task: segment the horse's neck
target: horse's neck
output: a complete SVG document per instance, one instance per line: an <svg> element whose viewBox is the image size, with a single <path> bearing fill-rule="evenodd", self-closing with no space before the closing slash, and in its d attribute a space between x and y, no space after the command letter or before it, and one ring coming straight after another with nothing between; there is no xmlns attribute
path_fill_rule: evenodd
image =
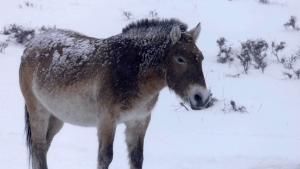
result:
<svg viewBox="0 0 300 169"><path fill-rule="evenodd" d="M150 70L144 73L139 76L139 83L140 93L147 95L158 94L162 88L163 89L166 85L166 82L165 75L164 71L160 70Z"/></svg>

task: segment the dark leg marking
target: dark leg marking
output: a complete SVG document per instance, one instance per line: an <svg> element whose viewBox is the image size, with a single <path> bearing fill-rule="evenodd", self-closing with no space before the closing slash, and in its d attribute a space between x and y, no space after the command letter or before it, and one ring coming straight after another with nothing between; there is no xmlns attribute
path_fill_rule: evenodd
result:
<svg viewBox="0 0 300 169"><path fill-rule="evenodd" d="M99 152L100 152L98 156L99 164L100 169L108 169L109 166L112 161L113 157L113 144L112 144L105 146L104 146L100 144L99 148Z"/></svg>
<svg viewBox="0 0 300 169"><path fill-rule="evenodd" d="M149 116L142 120L136 121L132 121L126 122L126 139L128 150L128 154L130 162L130 169L142 169L143 161L143 157L144 159L143 153L144 139L149 122L151 117Z"/></svg>
<svg viewBox="0 0 300 169"><path fill-rule="evenodd" d="M137 142L137 145L134 147L133 148L130 152L130 158L132 166L136 169L142 169L143 159L143 140L139 138Z"/></svg>

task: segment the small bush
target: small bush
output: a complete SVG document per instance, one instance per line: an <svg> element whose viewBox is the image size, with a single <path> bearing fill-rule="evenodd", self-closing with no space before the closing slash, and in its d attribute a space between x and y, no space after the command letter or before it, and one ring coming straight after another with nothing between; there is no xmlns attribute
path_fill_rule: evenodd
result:
<svg viewBox="0 0 300 169"><path fill-rule="evenodd" d="M32 2L26 1L25 0L24 5L27 7L34 7L34 4Z"/></svg>
<svg viewBox="0 0 300 169"><path fill-rule="evenodd" d="M243 113L247 112L246 107L244 106L236 106L238 105L234 102L236 101L231 100L230 103L230 104L232 108L235 112L239 112Z"/></svg>
<svg viewBox="0 0 300 169"><path fill-rule="evenodd" d="M243 66L244 72L245 73L247 74L249 69L249 65L250 65L252 59L251 59L250 55L247 54L249 53L244 50L242 50L240 54L237 55L237 57L240 61L241 65Z"/></svg>
<svg viewBox="0 0 300 169"><path fill-rule="evenodd" d="M28 41L33 38L35 34L35 30L33 29L29 29L25 28L22 26L14 24L4 27L2 31L2 34L6 35L10 35L11 38L15 39L16 42L21 44L25 44Z"/></svg>
<svg viewBox="0 0 300 169"><path fill-rule="evenodd" d="M218 60L217 58L217 62L222 63L232 62L234 60L232 51L232 47L226 45L227 40L223 37L220 38L216 41L219 48L219 53L217 54Z"/></svg>
<svg viewBox="0 0 300 169"><path fill-rule="evenodd" d="M295 76L296 74L297 79L300 79L300 69L296 70L294 72Z"/></svg>
<svg viewBox="0 0 300 169"><path fill-rule="evenodd" d="M291 79L294 77L298 79L300 79L300 69L296 70L291 71L293 72L283 72L283 75L287 76L290 80Z"/></svg>
<svg viewBox="0 0 300 169"><path fill-rule="evenodd" d="M156 10L152 10L150 11L149 12L149 17L152 18L158 18L158 12Z"/></svg>
<svg viewBox="0 0 300 169"><path fill-rule="evenodd" d="M272 53L276 58L279 63L282 63L282 59L280 59L279 55L279 51L280 52L286 47L286 43L285 42L281 42L278 44L277 44L274 42L272 42L271 47L271 51Z"/></svg>
<svg viewBox="0 0 300 169"><path fill-rule="evenodd" d="M17 6L20 8L24 8L23 7L29 8L33 8L34 6L35 5L31 2L29 1L25 1L21 4Z"/></svg>
<svg viewBox="0 0 300 169"><path fill-rule="evenodd" d="M283 75L287 76L290 80L293 76L291 73L287 72L283 72Z"/></svg>
<svg viewBox="0 0 300 169"><path fill-rule="evenodd" d="M265 4L269 4L270 3L269 0L259 0L260 3Z"/></svg>
<svg viewBox="0 0 300 169"><path fill-rule="evenodd" d="M0 53L3 53L6 48L8 47L8 43L6 42L0 42Z"/></svg>
<svg viewBox="0 0 300 169"><path fill-rule="evenodd" d="M230 100L228 104L227 100L226 103L224 100L224 108L221 110L225 113L233 112L242 113L246 113L248 112L245 106L239 105L234 101L232 100Z"/></svg>
<svg viewBox="0 0 300 169"><path fill-rule="evenodd" d="M297 54L290 56L292 57L287 58L283 58L281 64L282 62L283 67L288 71L282 73L290 79L294 77L298 79L300 79L300 68L295 68L296 63L300 57L296 55L298 54L296 53Z"/></svg>
<svg viewBox="0 0 300 169"><path fill-rule="evenodd" d="M288 22L284 24L284 27L287 28L292 28L293 30L300 31L300 29L297 25L297 18L295 16L291 16Z"/></svg>
<svg viewBox="0 0 300 169"><path fill-rule="evenodd" d="M300 59L300 48L295 54L296 58L299 59Z"/></svg>
<svg viewBox="0 0 300 169"><path fill-rule="evenodd" d="M247 40L246 42L242 42L241 45L241 50L240 54L237 55L237 57L240 61L244 69L244 71L247 75L249 68L250 64L254 65L254 68L259 69L263 72L267 65L267 64L265 61L265 59L267 55L266 51L268 50L268 43L264 40Z"/></svg>
<svg viewBox="0 0 300 169"><path fill-rule="evenodd" d="M294 55L290 56L292 57L286 58L282 58L282 63L284 67L285 68L289 70L293 70L294 68L294 64L296 63L297 59L298 58Z"/></svg>
<svg viewBox="0 0 300 169"><path fill-rule="evenodd" d="M129 11L123 11L123 16L124 16L126 20L130 20L133 19L133 14Z"/></svg>

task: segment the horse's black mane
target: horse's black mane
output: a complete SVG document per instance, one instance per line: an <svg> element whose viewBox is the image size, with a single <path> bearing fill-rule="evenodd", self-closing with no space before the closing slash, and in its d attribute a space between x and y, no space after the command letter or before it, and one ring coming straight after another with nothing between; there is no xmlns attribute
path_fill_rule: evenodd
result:
<svg viewBox="0 0 300 169"><path fill-rule="evenodd" d="M179 26L182 32L185 32L187 29L188 28L186 24L182 22L177 19L144 19L128 24L124 29L123 27L122 33L127 33L133 30L139 29L146 30L152 28L156 28L160 30L162 34L163 33L169 33L173 26Z"/></svg>

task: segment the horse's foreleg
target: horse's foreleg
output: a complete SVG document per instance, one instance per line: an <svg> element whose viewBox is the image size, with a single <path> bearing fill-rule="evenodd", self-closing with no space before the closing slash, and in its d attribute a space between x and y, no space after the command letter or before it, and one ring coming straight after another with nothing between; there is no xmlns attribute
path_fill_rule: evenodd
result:
<svg viewBox="0 0 300 169"><path fill-rule="evenodd" d="M116 127L116 124L112 117L102 117L101 118L98 125L98 138L99 142L98 159L98 169L108 169L109 166L113 158L113 144Z"/></svg>
<svg viewBox="0 0 300 169"><path fill-rule="evenodd" d="M143 151L144 139L145 135L150 119L150 114L148 117L142 120L136 121L132 121L126 122L126 141L128 149L130 164L130 169L142 169L143 159Z"/></svg>

